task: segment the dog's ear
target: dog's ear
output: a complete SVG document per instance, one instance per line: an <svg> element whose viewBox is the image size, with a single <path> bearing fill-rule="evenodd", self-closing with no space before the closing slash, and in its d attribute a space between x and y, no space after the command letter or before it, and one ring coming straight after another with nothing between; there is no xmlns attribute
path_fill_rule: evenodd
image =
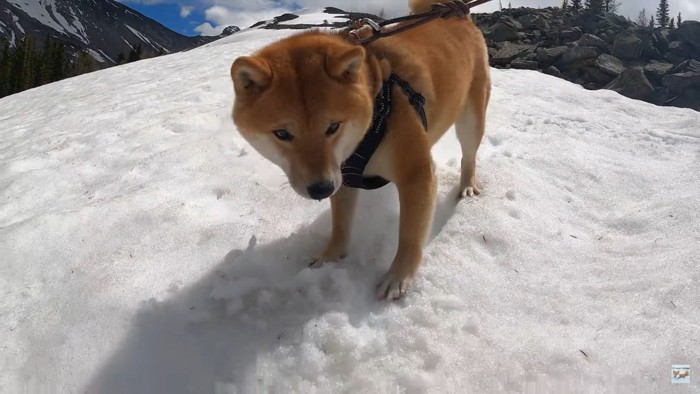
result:
<svg viewBox="0 0 700 394"><path fill-rule="evenodd" d="M363 47L359 46L351 46L353 47L334 48L329 51L326 58L326 71L333 78L345 80L353 80L356 78L365 59L365 51Z"/></svg>
<svg viewBox="0 0 700 394"><path fill-rule="evenodd" d="M231 75L234 85L234 89L237 95L253 92L260 92L266 89L269 85L272 76L272 72L268 63L262 58L255 56L243 56L236 59L232 65L231 70Z"/></svg>

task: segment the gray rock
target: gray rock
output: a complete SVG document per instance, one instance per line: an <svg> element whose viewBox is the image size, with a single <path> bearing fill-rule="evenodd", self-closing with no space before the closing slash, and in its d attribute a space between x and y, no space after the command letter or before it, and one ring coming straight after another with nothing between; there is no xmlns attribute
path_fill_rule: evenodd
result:
<svg viewBox="0 0 700 394"><path fill-rule="evenodd" d="M682 23L671 35L672 39L686 42L691 46L696 49L693 54L692 58L700 60L700 21L688 20Z"/></svg>
<svg viewBox="0 0 700 394"><path fill-rule="evenodd" d="M625 68L622 62L617 58L611 55L606 54L602 54L595 60L595 67L596 67L603 72L614 77L617 76L624 71Z"/></svg>
<svg viewBox="0 0 700 394"><path fill-rule="evenodd" d="M577 41L579 46L587 46L599 48L602 52L609 52L610 49L606 42L600 38L594 35L590 34L585 34Z"/></svg>
<svg viewBox="0 0 700 394"><path fill-rule="evenodd" d="M517 21L521 24L524 29L529 30L550 30L550 25L545 19L538 15L532 14L527 14L518 18Z"/></svg>
<svg viewBox="0 0 700 394"><path fill-rule="evenodd" d="M606 73L595 67L585 67L585 73L586 79L594 83L598 87L604 86L612 81L616 77L607 73Z"/></svg>
<svg viewBox="0 0 700 394"><path fill-rule="evenodd" d="M682 63L671 70L670 74L665 75L662 80L662 85L668 88L672 94L680 94L690 88L700 88L700 62L695 60L689 60Z"/></svg>
<svg viewBox="0 0 700 394"><path fill-rule="evenodd" d="M624 32L616 37L611 54L621 59L630 60L638 60L642 53L643 49L643 43L641 39L635 35L629 32Z"/></svg>
<svg viewBox="0 0 700 394"><path fill-rule="evenodd" d="M618 77L604 88L615 91L627 97L634 99L639 99L643 100L649 97L653 93L654 89L652 85L646 77L643 70L637 67L624 70Z"/></svg>
<svg viewBox="0 0 700 394"><path fill-rule="evenodd" d="M519 69L536 70L538 69L539 63L536 61L519 59L515 59L511 64L511 67L515 69Z"/></svg>
<svg viewBox="0 0 700 394"><path fill-rule="evenodd" d="M677 58L687 59L692 57L694 50L692 46L688 43L683 41L672 41L668 46L668 50L669 54Z"/></svg>
<svg viewBox="0 0 700 394"><path fill-rule="evenodd" d="M546 65L552 64L564 55L569 49L567 46L559 46L551 48L538 48L537 53L538 60L542 63Z"/></svg>
<svg viewBox="0 0 700 394"><path fill-rule="evenodd" d="M562 77L562 73L561 72L557 67L553 66L550 66L545 69L542 71L546 74L551 75L557 77Z"/></svg>
<svg viewBox="0 0 700 394"><path fill-rule="evenodd" d="M557 64L560 69L569 69L580 68L593 65L600 54L600 49L593 47L577 46L569 49L562 57Z"/></svg>
<svg viewBox="0 0 700 394"><path fill-rule="evenodd" d="M513 41L518 39L518 31L513 27L506 25L505 23L499 22L490 28L484 31L485 37L492 40L496 42Z"/></svg>
<svg viewBox="0 0 700 394"><path fill-rule="evenodd" d="M675 67L670 63L653 60L644 67L644 71L648 78L653 82L660 83L664 75L666 74Z"/></svg>
<svg viewBox="0 0 700 394"><path fill-rule="evenodd" d="M560 31L560 38L564 40L573 41L577 40L582 36L583 32L579 27L573 27L575 28Z"/></svg>
<svg viewBox="0 0 700 394"><path fill-rule="evenodd" d="M492 61L494 65L504 65L508 64L518 57L519 55L524 53L531 49L531 47L524 45L519 45L506 42L500 50L493 56Z"/></svg>

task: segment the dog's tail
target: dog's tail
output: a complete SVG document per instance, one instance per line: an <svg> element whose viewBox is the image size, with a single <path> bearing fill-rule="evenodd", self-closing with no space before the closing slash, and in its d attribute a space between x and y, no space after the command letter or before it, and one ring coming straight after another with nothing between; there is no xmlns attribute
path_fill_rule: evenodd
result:
<svg viewBox="0 0 700 394"><path fill-rule="evenodd" d="M409 0L409 8L411 13L413 14L425 12L430 10L432 4L439 3L443 3L448 0Z"/></svg>

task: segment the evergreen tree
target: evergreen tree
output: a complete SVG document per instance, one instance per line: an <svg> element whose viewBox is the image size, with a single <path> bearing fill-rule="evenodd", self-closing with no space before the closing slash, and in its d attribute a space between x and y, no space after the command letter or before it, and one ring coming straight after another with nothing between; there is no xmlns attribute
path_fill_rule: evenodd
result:
<svg viewBox="0 0 700 394"><path fill-rule="evenodd" d="M580 11L582 7L582 5L581 0L572 0L572 4L571 8L575 11Z"/></svg>
<svg viewBox="0 0 700 394"><path fill-rule="evenodd" d="M140 60L142 57L142 50L141 43L138 43L134 45L129 53L127 60L127 62L132 62Z"/></svg>
<svg viewBox="0 0 700 394"><path fill-rule="evenodd" d="M596 13L602 13L604 8L604 5L603 0L586 0L585 3L585 8L590 11Z"/></svg>
<svg viewBox="0 0 700 394"><path fill-rule="evenodd" d="M71 74L75 76L95 71L99 68L96 60L91 56L87 50L81 50L78 54Z"/></svg>
<svg viewBox="0 0 700 394"><path fill-rule="evenodd" d="M126 57L123 52L120 52L118 55L117 60L117 64L120 65L126 63Z"/></svg>
<svg viewBox="0 0 700 394"><path fill-rule="evenodd" d="M656 13L658 23L660 27L664 28L668 26L670 17L669 13L669 9L668 0L660 0L659 6Z"/></svg>
<svg viewBox="0 0 700 394"><path fill-rule="evenodd" d="M639 14L636 21L637 24L642 27L647 27L648 25L649 20L647 18L645 9L642 9Z"/></svg>
<svg viewBox="0 0 700 394"><path fill-rule="evenodd" d="M33 77L34 71L33 65L34 61L34 45L32 37L26 34L20 43L15 61L15 66L14 70L17 77L14 88L14 92L17 92L29 89L33 87L34 79Z"/></svg>
<svg viewBox="0 0 700 394"><path fill-rule="evenodd" d="M675 18L671 18L670 21L669 27L671 30L675 29Z"/></svg>
<svg viewBox="0 0 700 394"><path fill-rule="evenodd" d="M653 29L655 25L655 21L653 16L651 16L649 21L649 25L648 27Z"/></svg>
<svg viewBox="0 0 700 394"><path fill-rule="evenodd" d="M4 39L2 46L2 50L0 53L0 98L10 94L9 90L10 84L10 73L11 51L8 40Z"/></svg>
<svg viewBox="0 0 700 394"><path fill-rule="evenodd" d="M568 9L569 3L568 5L568 0L563 0L562 7L561 5L562 10L566 10L565 11Z"/></svg>
<svg viewBox="0 0 700 394"><path fill-rule="evenodd" d="M680 27L682 22L681 12L679 12L677 19L678 19L677 22L677 26Z"/></svg>

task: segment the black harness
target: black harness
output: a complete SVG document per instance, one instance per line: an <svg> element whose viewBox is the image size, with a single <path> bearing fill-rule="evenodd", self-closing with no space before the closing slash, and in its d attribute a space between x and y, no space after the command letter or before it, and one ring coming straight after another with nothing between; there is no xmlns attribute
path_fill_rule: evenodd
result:
<svg viewBox="0 0 700 394"><path fill-rule="evenodd" d="M342 164L341 169L343 177L343 186L371 190L381 188L390 182L379 176L364 176L364 171L372 156L380 144L386 132L388 122L392 109L392 94L394 85L398 85L406 96L418 115L424 128L427 133L427 120L424 108L425 99L421 94L414 91L408 83L392 73L388 80L384 82L375 100L373 118L372 122L366 134L352 155Z"/></svg>

